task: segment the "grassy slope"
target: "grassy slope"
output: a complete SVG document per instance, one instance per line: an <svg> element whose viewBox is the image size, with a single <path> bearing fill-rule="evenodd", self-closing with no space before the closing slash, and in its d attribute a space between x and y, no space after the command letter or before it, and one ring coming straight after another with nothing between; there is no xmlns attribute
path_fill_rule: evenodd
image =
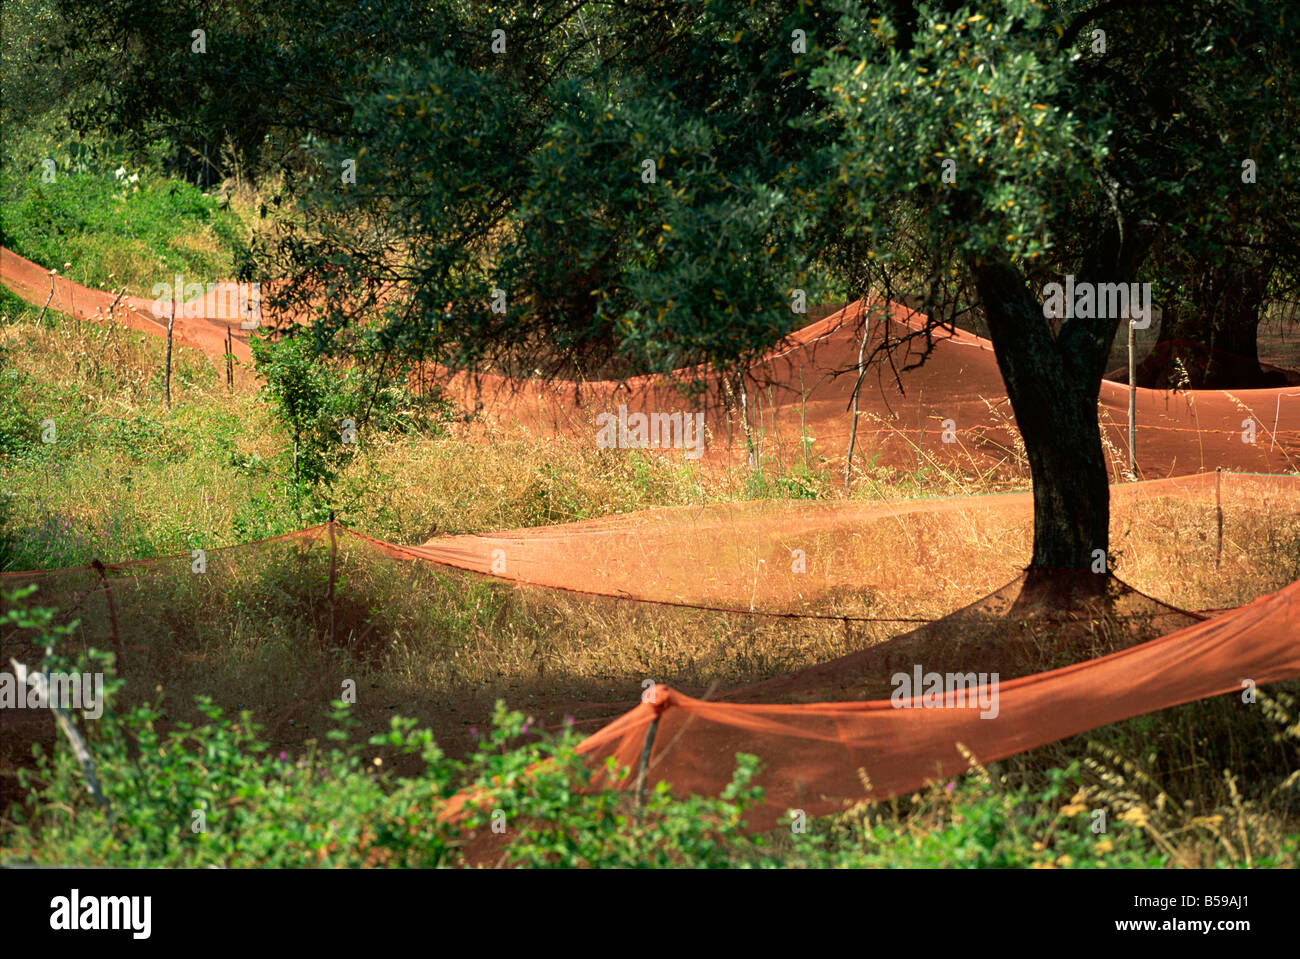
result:
<svg viewBox="0 0 1300 959"><path fill-rule="evenodd" d="M135 184L107 175L62 172L53 183L42 182L37 170L8 169L0 175L0 243L25 258L60 271L82 285L115 289L125 285L130 295L148 296L154 283L169 282L174 273L182 273L188 282L207 282L232 278L246 249L247 229L240 215L189 184L164 179L146 171Z"/></svg>
<svg viewBox="0 0 1300 959"><path fill-rule="evenodd" d="M466 723L444 708L458 701L463 717L500 694L517 701L632 698L645 674L701 686L761 678L840 655L868 637L850 638L837 629L801 629L519 594L473 578L429 573L416 588L400 574L356 572L357 628L380 624L378 652L325 644L317 611L297 607L282 568L254 570L279 605L274 616L249 619L240 603L211 603L202 624L175 619L160 624L155 666L174 704L215 686L232 709L245 700L271 708L298 699L291 713L315 725L322 707L313 677L339 673L366 677L382 700L445 728ZM36 309L0 293L0 483L6 495L6 551L0 559L7 568L59 567L233 544L297 528L301 521L284 494L288 442L247 380L230 394L204 358L179 351L171 411L164 410L161 393L161 342L56 316L35 328ZM708 482L645 457L510 438L483 446L448 437L393 436L369 440L345 471L339 492L349 526L398 542L417 542L434 532L466 532L559 522L655 506L765 495L831 495L833 479L814 473L792 479L731 476ZM1182 862L1227 861L1244 862L1246 842L1222 840L1216 824L1195 826L1174 841L1162 837L1194 818L1237 815L1219 770L1265 754L1271 759L1255 775L1271 782L1295 768L1264 719L1217 700L1142 718L1016 759L1002 768L1013 781L1041 784L1045 769L1081 757L1089 739L1122 756L1093 775L1095 789L1128 790L1137 798L1117 800L1151 810L1151 830L1138 829L1141 849ZM181 240L203 217L175 229L116 226L141 246L124 245L109 236L107 208L138 212L159 227L174 196L165 184L117 203L115 189L87 188L61 200L92 233L39 239L25 253L45 262L74 260L73 276L93 284L131 277L147 285L155 261L221 278L235 260L237 244L216 230L197 241ZM962 858L972 825L1000 809L995 795L955 810L946 794L873 812L854 840L886 862L939 862ZM1162 594L1177 603L1225 605L1295 578L1295 541L1282 535L1266 544L1230 543L1223 576L1187 577L1184 595ZM1129 580L1186 558L1184 520L1170 515L1128 542ZM1293 795L1267 793L1260 782L1248 800L1253 840L1285 859L1296 813ZM1004 809L1000 837L1028 861L1057 862L1034 847L1048 824ZM1155 769L1146 747L1159 742L1164 769L1180 761L1177 815L1163 811L1169 794L1124 772L1122 762ZM907 494L911 480L882 473L858 495ZM55 420L57 442L40 442L41 422ZM45 223L62 222L66 214L36 206ZM1272 517L1265 524L1286 533L1295 518ZM190 667L175 661L181 648L198 658ZM130 251L122 261L106 259L119 246ZM207 259L184 259L185 251L206 250Z"/></svg>

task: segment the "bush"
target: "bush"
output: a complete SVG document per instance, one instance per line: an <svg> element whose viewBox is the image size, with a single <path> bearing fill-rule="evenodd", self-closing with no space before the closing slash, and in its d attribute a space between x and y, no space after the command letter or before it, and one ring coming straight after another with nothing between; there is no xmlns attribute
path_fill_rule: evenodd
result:
<svg viewBox="0 0 1300 959"><path fill-rule="evenodd" d="M78 723L93 756L107 809L93 802L76 757L61 739L51 755L37 749L37 769L19 772L29 803L11 811L12 825L3 843L8 860L104 866L433 866L461 864L464 834L503 821L512 837L510 863L554 866L725 865L733 861L728 849L751 845L741 833L744 807L762 795L746 785L756 766L745 756L735 782L722 798L675 800L666 788L653 791L641 816L633 821L627 795L608 792L581 793L594 774L573 751L578 738L568 727L560 736L535 737L530 720L498 703L493 728L466 762L449 759L413 720L394 717L387 732L370 738L367 748L348 742L355 725L344 702L334 702L336 728L327 735L335 744L326 750L311 744L298 757L269 747L247 711L231 719L205 696L198 699L206 724L179 723L166 734L157 728L165 716L157 704L117 712L113 704L121 684L109 678L101 717ZM27 631L36 650L48 645L56 650L41 660L41 670L111 669L112 657L91 649L74 661L58 650L71 627L54 627L54 610L23 607L26 592L6 596L10 608L0 623ZM416 777L391 776L380 753L420 758L424 770ZM442 804L464 788L475 797L461 822L438 819Z"/></svg>
<svg viewBox="0 0 1300 959"><path fill-rule="evenodd" d="M185 274L187 283L230 279L247 256L245 229L237 214L219 208L217 199L182 181L168 180L140 167L125 168L121 179L112 172L70 173L60 164L53 183L42 182L40 160L50 154L43 153L0 174L0 243L29 260L64 272L64 262L73 263L67 273L74 281L93 287L119 287L125 283L131 292L149 296L154 283L171 281L173 273Z"/></svg>
<svg viewBox="0 0 1300 959"><path fill-rule="evenodd" d="M301 335L275 341L263 338L255 339L252 346L257 373L264 379L261 396L268 401L293 442L287 469L295 502L300 508L306 498L318 520L325 517L330 499L329 492L339 475L342 459L365 445L365 438L370 432L385 433L439 435L454 416L454 406L439 393L415 398L406 388L404 371L370 370L361 365L342 367L319 353L309 336Z"/></svg>

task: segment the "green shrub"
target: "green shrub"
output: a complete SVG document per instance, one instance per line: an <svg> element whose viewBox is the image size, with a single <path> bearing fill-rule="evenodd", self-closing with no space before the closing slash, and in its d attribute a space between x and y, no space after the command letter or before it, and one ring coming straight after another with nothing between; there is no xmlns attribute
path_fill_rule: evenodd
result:
<svg viewBox="0 0 1300 959"><path fill-rule="evenodd" d="M514 839L509 855L512 863L555 866L727 865L730 846L749 844L741 833L743 808L762 794L745 786L755 767L752 758L744 758L735 785L720 799L675 800L666 789L656 789L632 826L627 796L608 792L578 794L594 774L572 750L579 738L567 727L560 736L537 737L529 719L498 704L493 728L466 762L449 759L413 720L393 717L388 732L369 738L368 748L348 742L356 724L344 702L336 702L330 749L309 747L294 757L262 740L249 712L228 718L209 698L198 698L205 725L178 724L165 734L157 728L164 715L158 704L117 711L113 704L121 684L111 678L112 657L92 649L74 659L58 649L71 627L53 627L54 610L24 607L25 593L12 593L0 625L26 630L36 652L48 644L55 651L40 658L41 669L100 669L109 673L102 716L77 722L92 753L106 808L93 802L78 762L62 739L50 755L37 748L37 769L19 772L29 802L13 809L3 847L6 860L108 866L432 866L458 864L463 833L503 820ZM460 823L438 820L440 805L464 787L479 796ZM420 757L424 767L419 777L391 776L377 752Z"/></svg>
<svg viewBox="0 0 1300 959"><path fill-rule="evenodd" d="M294 501L300 512L305 502L317 521L324 519L333 500L332 488L339 475L344 459L364 447L369 433L440 435L455 413L455 407L438 392L416 398L405 386L404 370L385 371L382 363L377 370L360 365L342 367L322 356L308 334L274 341L268 338L254 339L252 346L256 369L264 381L260 396L267 400L291 439L292 447L283 455Z"/></svg>
<svg viewBox="0 0 1300 959"><path fill-rule="evenodd" d="M188 282L209 282L233 278L248 254L245 229L238 216L189 183L164 178L135 166L110 172L76 173L59 166L54 182L42 182L41 155L0 171L0 243L22 256L91 287L117 288L125 283L133 294L150 295L154 283L170 282L174 273L182 273Z"/></svg>

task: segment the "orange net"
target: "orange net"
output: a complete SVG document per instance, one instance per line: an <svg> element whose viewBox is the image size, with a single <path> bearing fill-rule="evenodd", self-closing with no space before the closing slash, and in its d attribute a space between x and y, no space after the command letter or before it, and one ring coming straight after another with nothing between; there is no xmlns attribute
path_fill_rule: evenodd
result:
<svg viewBox="0 0 1300 959"><path fill-rule="evenodd" d="M0 279L15 294L30 304L43 307L48 303L50 309L76 318L116 323L137 331L165 337L170 316L155 317L152 300L124 295L119 301L114 293L85 287L21 257L7 249L0 248ZM222 284L226 289L206 293L191 305L178 302L173 325L173 341L176 346L197 349L220 367L227 351L227 330L233 335L233 354L238 361L249 365L251 358L247 332L241 329L238 315L225 320L218 319L217 301L221 299L223 312L229 289L236 284Z"/></svg>
<svg viewBox="0 0 1300 959"><path fill-rule="evenodd" d="M713 675L698 668L706 650L657 680L654 697L586 739L582 752L635 766L653 722L657 724L648 774L683 791L716 792L729 780L737 751L759 755L768 802L750 824L771 824L785 807L829 813L858 798L889 796L990 761L1139 713L1299 675L1294 585L1205 621L1114 581L1106 608L1066 621L1017 607L1018 579L1033 536L1031 493L873 502L762 502L662 509L559 526L442 537L409 547L353 534L331 524L248 545L193 556L5 575L4 587L36 583L37 599L79 622L72 643L115 650L129 689L146 689L166 673L182 693L206 689L216 666L239 696L276 706L280 723L308 722L306 703L331 700L349 665L334 654L365 655L386 668L416 646L444 659L449 690L465 684L447 644L459 627L430 615L444 586L428 570L485 574L530 594L574 595L607 604L655 603L734 622L789 616L793 646L806 622L844 621L843 639L814 635L824 662ZM862 337L862 307L856 305L796 332L734 387L715 375L700 402L689 402L665 379L553 384L454 375L450 387L489 421L619 449L644 448L679 457L795 464L820 453L832 464L847 446ZM1111 547L1129 551L1120 569L1135 585L1157 596L1174 578L1204 585L1205 605L1239 606L1243 597L1213 592L1220 552L1262 540L1269 517L1300 514L1300 476L1251 475L1291 468L1300 449L1300 388L1248 391L1138 392L1138 460L1149 480L1112 486ZM902 371L918 342L901 348L893 371L871 369L858 396L858 449L886 464L992 476L1023 473L1019 441L990 345L972 334L937 332L926 364ZM231 326L238 357L247 359L246 335L233 320L177 315L178 340L219 358ZM1099 411L1117 471L1124 459L1127 388L1103 382ZM3 282L38 306L50 295L51 274L4 250ZM80 317L106 316L113 297L54 278L52 308ZM893 306L887 318L869 325L867 346L917 330L921 319ZM967 705L935 705L924 700L930 676L960 676ZM166 331L143 301L125 300L113 319L153 334ZM589 687L551 695L557 711L596 700ZM317 670L284 638L307 635L319 644ZM889 698L900 673L921 689L900 709ZM440 715L439 741L460 736L460 721ZM0 635L5 658L23 648L20 633ZM725 640L739 647L753 626L734 626ZM593 706L590 718L610 719L625 707ZM255 622L257 642L229 643ZM639 684L640 659L618 681ZM897 622L924 623L898 636ZM741 675L764 681L737 687Z"/></svg>
<svg viewBox="0 0 1300 959"><path fill-rule="evenodd" d="M490 568L493 543L509 544L505 582L515 564L536 579L516 586L541 598L604 591L589 601L624 606L689 598L736 621L768 614L790 615L793 642L825 642L825 635L792 632L803 617L840 617L855 624L838 657L742 686L737 673L665 668L655 698L596 732L581 747L595 762L611 756L635 766L651 721L659 719L650 775L681 790L713 792L728 782L736 751L754 753L764 761L767 804L751 820L756 829L790 806L813 812L837 810L847 801L886 796L968 768L958 742L983 763L1139 713L1297 675L1296 585L1207 621L1114 581L1105 608L1063 619L1050 611L1012 611L1020 588L1013 569L1027 542L1030 505L1026 494L1008 494L967 511L959 499L871 504L810 504L797 522L768 506L715 507L727 522L699 524L693 510L659 511L586 523L572 538L545 528L486 538L467 555L461 536L412 548L365 537L328 524L262 542L207 552L201 574L192 555L4 575L3 588L37 583L36 602L57 606L63 621L79 620L71 647L115 650L128 687L143 695L164 675L172 703L222 682L234 707L257 701L276 721L271 734L289 738L313 723L312 706L337 697L339 678L356 674L355 660L372 655L377 676L390 671L410 649L432 648L452 671L449 625L430 615L454 588L426 575L477 555ZM1186 561L1213 574L1216 516L1221 511L1225 541L1257 541L1257 516L1300 507L1300 477L1210 475L1116 486L1113 524L1117 540L1127 524L1173 524L1172 534L1188 541ZM895 676L918 671L998 679L996 708L896 708L890 702ZM546 694L553 715L617 716L646 671L632 663L602 705L539 668L529 708L541 708ZM953 555L965 540L998 547L973 578L951 586ZM896 546L919 531L938 537L955 520L973 531L919 555ZM432 718L440 743L467 748L464 722L444 713ZM792 541L809 545L809 573L794 573L786 559ZM678 573L701 554L714 558L714 575L693 580ZM0 635L0 653L24 658L22 635ZM756 580L762 586L752 614L734 603ZM726 641L742 650L749 631L737 627ZM900 634L895 620L934 619ZM726 552L726 544L753 541L767 547ZM235 648L224 637L236 628L245 639ZM489 699L465 710L482 718ZM989 683L972 682L975 704ZM1203 541L1187 534L1195 526L1209 533ZM456 699L454 684L438 691Z"/></svg>
<svg viewBox="0 0 1300 959"><path fill-rule="evenodd" d="M892 303L886 321L866 319L873 311L861 301L796 332L745 373L743 389L730 387L724 377L708 376L702 397L687 401L680 388L685 378L642 377L621 381L539 383L492 376L450 376L452 396L489 419L518 426L536 436L564 435L618 448L669 449L675 458L709 457L706 463L751 455L757 461L788 468L808 462L842 469L847 452L857 389L856 462L995 478L1026 473L1023 449L990 342L965 331L934 330L933 347L922 366L905 369L920 359L926 338L906 339L925 327L925 317ZM1222 467L1236 471L1279 472L1296 469L1300 452L1300 387L1232 391L1136 390L1137 458L1141 477L1180 475ZM1108 380L1101 384L1099 415L1115 480L1127 471L1128 387ZM886 365L871 364L859 384L858 358L867 322L866 355L886 340L901 343ZM703 430L702 450L692 445L693 435L680 442L675 416L688 425L692 415Z"/></svg>
<svg viewBox="0 0 1300 959"><path fill-rule="evenodd" d="M688 400L681 388L688 377L637 377L621 381L550 382L510 379L492 374L468 375L434 367L454 398L486 420L541 437L562 435L614 449L645 449L712 467L751 456L756 462L788 467L807 462L842 468L853 423L853 394L857 390L856 462L994 477L1025 474L1023 450L990 342L965 331L934 330L925 364L909 370L926 348L926 337L908 338L925 327L926 317L893 303L886 311L861 301L797 331L753 365L736 384L718 374L705 374L703 393ZM1222 468L1240 472L1292 472L1300 463L1300 386L1257 390L1136 391L1138 472L1144 477L1180 475ZM27 302L43 306L53 289L51 308L76 317L106 320L113 295L74 284L7 250L0 250L0 280ZM231 283L178 307L174 335L179 345L196 347L216 363L223 362L229 331L234 358L249 364L248 333L228 308ZM1127 469L1128 387L1108 380L1101 384L1099 414L1115 480ZM150 301L128 296L115 308L116 321L143 332L165 336L167 321L153 317ZM859 356L865 345L866 355L886 340L900 344L885 365L873 364L860 379Z"/></svg>
<svg viewBox="0 0 1300 959"><path fill-rule="evenodd" d="M668 781L678 793L717 794L729 781L737 752L757 755L764 770L754 782L765 789L765 804L752 812L748 824L755 829L772 827L787 809L800 809L811 816L838 812L855 801L885 799L969 771L974 763L987 763L1120 720L1195 700L1300 676L1300 582L1242 608L1105 657L1009 681L967 672L960 699L953 687L929 699L929 683L917 684L916 694L894 700L781 704L708 703L664 686L653 686L642 704L583 742L578 749L594 763L612 756L620 765L636 769L651 725L657 722L646 782Z"/></svg>
<svg viewBox="0 0 1300 959"><path fill-rule="evenodd" d="M877 601L889 598L892 606L920 606L944 584L966 581L969 585L944 612L997 588L1020 573L1033 541L1033 498L1029 492L866 502L755 502L653 510L561 525L473 535L439 537L404 551L408 555L525 584L611 596L746 612L799 613L840 618L880 614ZM1238 520L1264 509L1292 512L1300 503L1300 477L1210 473L1112 486L1113 536L1117 545L1156 503L1186 503L1201 534L1215 531L1215 508Z"/></svg>

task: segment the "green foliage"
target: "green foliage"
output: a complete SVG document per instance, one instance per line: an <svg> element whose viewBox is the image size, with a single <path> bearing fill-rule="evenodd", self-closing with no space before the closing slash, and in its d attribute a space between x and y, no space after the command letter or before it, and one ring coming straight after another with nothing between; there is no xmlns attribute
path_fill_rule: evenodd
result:
<svg viewBox="0 0 1300 959"><path fill-rule="evenodd" d="M204 186L241 171L293 167L300 140L309 133L337 132L348 127L349 111L338 91L365 89L367 67L443 34L442 5L404 0L321 0L310 5L284 0L192 0L181 11L173 0L57 0L55 6L62 21L75 27L39 47L41 64L56 64L73 92L69 113L74 130L120 137L131 149L160 151L168 172ZM199 23L206 32L206 53L196 53L191 32Z"/></svg>
<svg viewBox="0 0 1300 959"><path fill-rule="evenodd" d="M307 337L292 337L275 342L265 339L255 339L253 346L256 368L264 381L260 396L268 401L293 441L291 475L295 491L331 485L338 474L334 462L337 449L342 442L342 422L349 414L356 415L346 395L339 389L339 380L312 350Z"/></svg>
<svg viewBox="0 0 1300 959"><path fill-rule="evenodd" d="M1011 868L1048 865L1091 868L1160 867L1168 860L1125 821L1115 822L1104 837L1093 833L1083 805L1065 798L1079 781L1078 765L1049 772L1049 786L999 791L973 777L921 801L902 819L834 817L764 835L747 832L744 813L764 795L751 781L759 768L755 756L739 755L733 780L718 797L677 797L665 783L648 790L639 808L630 793L591 788L594 771L573 751L577 736L531 737L530 720L498 703L492 729L465 763L449 759L414 721L394 717L387 732L370 737L369 748L349 742L354 726L344 703L336 703L331 749L310 747L296 758L267 745L247 711L229 719L208 700L198 703L209 722L158 734L159 709L143 706L118 719L110 710L88 733L111 813L91 806L75 760L63 749L39 757L37 773L22 775L31 797L6 842L12 861L126 866L328 867L457 865L463 835L505 827L507 865L570 868L852 868L907 867ZM392 776L380 754L419 756L424 768L418 776ZM439 805L462 790L473 798L459 821L438 821ZM630 771L608 768L606 781L627 783Z"/></svg>
<svg viewBox="0 0 1300 959"><path fill-rule="evenodd" d="M448 5L446 38L374 65L368 85L351 94L348 134L310 142L308 168L288 189L312 220L282 217L258 254L277 274L297 276L290 303L328 302L323 327L334 351L350 350L357 303L380 312L384 345L465 366L491 365L544 374L610 362L621 372L742 363L798 323L788 298L799 288L811 298L880 284L943 305L1017 311L1037 325L994 338L1036 370L1065 357L1067 394L1091 396L1115 328L1088 320L1053 344L1034 304L1043 281L1071 271L1117 281L1182 274L1161 243L1246 260L1258 254L1300 260L1291 236L1300 171L1291 143L1300 109L1293 48L1276 39L1289 16L1264 0L1199 0L1155 18L1129 6L1107 11L1107 50L1093 50L1094 5L1082 2L914 3L697 0L671 21L635 9L582 9L577 41L551 3L537 2L509 23L509 55L496 58L482 41L497 20L473 6ZM1267 142L1269 179L1245 188L1239 164ZM386 281L400 282L410 298L384 312L373 290ZM1252 98L1263 90L1278 128L1264 132ZM1223 240L1224 224L1241 220L1243 243ZM338 172L350 158L358 162L356 183L342 182ZM790 49L793 29L806 30L807 51ZM655 182L641 179L645 161L655 163Z"/></svg>
<svg viewBox="0 0 1300 959"><path fill-rule="evenodd" d="M746 496L750 499L816 499L825 497L832 486L828 471L824 467L824 458L819 458L822 462L815 468L800 462L783 468L768 457L762 457L752 472L746 475Z"/></svg>
<svg viewBox="0 0 1300 959"><path fill-rule="evenodd" d="M15 122L29 122L54 108L63 86L58 70L40 57L43 44L60 36L66 27L57 13L55 0L10 0L4 4L4 29L0 33L0 89L4 90L0 102L0 125L9 139Z"/></svg>
<svg viewBox="0 0 1300 959"><path fill-rule="evenodd" d="M0 595L4 601L4 607L0 614L0 628L11 628L21 631L32 645L30 651L41 657L37 662L23 664L43 670L69 668L74 662L67 658L61 647L62 643L76 632L77 621L60 624L55 622L58 611L49 607L28 605L28 601L37 590L35 584L13 590L4 590ZM102 661L111 665L111 657L103 661L100 653L88 651L97 662Z"/></svg>
<svg viewBox="0 0 1300 959"><path fill-rule="evenodd" d="M111 813L86 810L73 824L40 814L32 827L19 827L16 849L42 861L69 861L130 866L161 865L279 866L438 865L446 859L450 833L438 828L432 817L439 784L447 785L436 751L427 754L431 772L418 791L410 780L389 792L363 764L359 750L312 751L295 761L274 753L259 737L248 713L228 721L211 702L200 701L209 723L192 729L187 723L162 736L154 729L161 713L145 706L96 725L92 742ZM85 803L74 764L62 753L40 759L40 773L48 782L32 796L40 807L47 803Z"/></svg>
<svg viewBox="0 0 1300 959"><path fill-rule="evenodd" d="M232 211L218 209L218 201L186 183L163 178L134 166L118 178L114 172L74 173L59 165L54 183L41 182L40 156L29 155L22 164L6 165L0 176L0 244L39 264L57 269L80 283L94 287L117 288L124 284L140 294L148 294L155 283L169 283L178 271L190 281L227 279L236 272L247 250L241 222Z"/></svg>
<svg viewBox="0 0 1300 959"><path fill-rule="evenodd" d="M1179 864L1168 841L1177 833L1201 832L1212 841L1222 817L1188 815L1180 825L1181 804L1140 794L1125 782L1131 766L1105 772L1101 792L1077 759L1044 769L1029 782L996 781L983 769L899 799L859 806L838 816L810 820L790 809L779 828L756 835L746 827L746 812L763 801L757 758L740 753L731 783L716 797L676 796L666 783L648 790L639 805L633 792L594 787L596 770L575 752L579 738L568 725L557 735L541 735L532 719L497 702L491 728L465 760L450 759L414 720L393 716L386 730L357 744L357 724L345 702L335 702L328 748L311 741L295 755L270 747L247 711L231 717L204 696L197 701L204 723L168 722L159 704L119 709L111 655L92 650L74 655L64 645L77 624L57 625L55 610L27 606L31 590L7 594L0 627L21 631L42 669L107 671L105 711L94 723L74 717L91 749L108 810L93 803L71 751L63 741L20 775L28 800L9 811L0 840L4 861L103 866L347 867L460 865L466 836L505 831L504 863L527 867L856 868L900 867L1015 868L1152 868ZM1255 864L1265 867L1295 864L1300 835L1256 836ZM1294 697L1263 698L1274 736L1294 744ZM1137 737L1174 729L1152 716L1115 728ZM1208 841L1217 866L1240 862L1231 844ZM630 770L606 766L602 783L629 785ZM438 818L449 798L467 800L461 818ZM1098 828L1098 809L1109 812L1104 828ZM1239 807L1243 831L1250 807Z"/></svg>
<svg viewBox="0 0 1300 959"><path fill-rule="evenodd" d="M1041 3L1020 0L975 12L944 13L938 4L919 4L915 37L900 36L897 21L880 17L868 3L843 2L845 46L812 74L812 84L822 91L847 132L834 157L858 222L870 232L874 248L887 250L899 199L915 199L925 218L924 234L960 258L996 256L1029 261L1053 248L1056 219L1071 197L1088 189L1105 154L1104 134L1117 120L1103 112L1086 124L1078 114L1076 67L1057 46L1058 34L1049 27L1054 18ZM951 162L952 181L945 181L945 164Z"/></svg>
<svg viewBox="0 0 1300 959"><path fill-rule="evenodd" d="M347 140L315 142L310 153L317 165L290 189L314 217L308 231L286 216L263 253L278 274L296 277L288 302L326 301L325 325L344 350L354 304L373 305L373 283L401 278L412 299L385 317L383 340L410 355L438 357L462 366L496 361L544 365L618 361L621 370L665 370L706 360L729 366L799 324L790 302L796 286L817 302L820 281L805 264L811 209L799 187L824 173L816 147L830 131L809 128L792 138L788 121L815 107L815 97L789 70L800 58L773 54L773 40L827 21L815 6L717 0L687 4L690 14L670 20L621 9L583 9L581 39L575 41L551 3L508 24L509 57L494 57L484 42L498 15L467 4L449 9L446 37L372 69L373 87L350 96L354 126ZM357 183L339 186L340 163L356 155ZM506 292L506 314L491 309L496 289ZM378 219L395 226L391 231L367 228Z"/></svg>
<svg viewBox="0 0 1300 959"><path fill-rule="evenodd" d="M497 706L492 729L466 763L447 759L428 730L415 730L415 721L394 717L387 732L370 737L368 747L349 742L356 726L344 702L335 702L330 749L310 746L296 758L269 748L248 712L229 718L206 697L198 705L207 722L197 726L181 722L165 734L157 728L164 715L157 705L118 711L113 704L121 684L109 680L102 717L78 724L91 750L108 809L91 804L78 763L62 740L51 756L38 750L37 770L20 774L30 803L13 811L15 824L3 841L8 857L20 861L127 866L431 866L456 864L459 836L503 817L516 839L511 861L539 865L727 865L722 840L737 841L743 808L761 794L743 787L755 769L752 758L743 758L736 785L717 801L695 798L676 802L665 789L656 790L634 829L624 831L626 798L609 792L582 792L592 775L572 749L579 739L571 730L537 741L524 714ZM10 594L0 624L30 630L34 646L55 645L72 628L53 626L54 610L25 607L28 592ZM92 650L80 663L55 652L43 660L42 669L71 669L91 663L108 669L112 659ZM378 753L419 758L424 768L418 777L391 776ZM461 822L439 820L440 806L463 788L474 798Z"/></svg>
<svg viewBox="0 0 1300 959"><path fill-rule="evenodd" d="M0 573L18 570L18 538L11 526L14 495L7 490L0 489Z"/></svg>
<svg viewBox="0 0 1300 959"><path fill-rule="evenodd" d="M32 376L6 364L0 364L0 462L26 454L40 445L37 384Z"/></svg>
<svg viewBox="0 0 1300 959"><path fill-rule="evenodd" d="M1093 833L1087 805L1066 798L1077 792L1082 777L1078 762L1063 769L1048 769L1046 786L996 789L976 774L925 796L915 795L905 816L891 821L869 810L816 824L803 832L794 832L789 864L839 868L1012 868L1070 866L1081 868L1156 868L1169 864L1167 855L1153 848L1140 831L1122 821L1109 823L1106 834Z"/></svg>
<svg viewBox="0 0 1300 959"><path fill-rule="evenodd" d="M518 836L512 840L507 853L510 864L531 867L587 868L727 868L736 866L746 852L761 853L762 842L744 833L744 810L762 799L763 789L749 785L759 766L756 757L739 754L733 780L716 799L698 796L676 797L665 782L648 791L639 809L628 794L610 790L574 795L589 784L594 773L568 750L555 753L556 762L540 766L524 776L523 755L503 755L499 778L516 783L514 792L496 794L508 821L519 820ZM611 761L605 771L608 778L628 786L626 769L621 777ZM471 822L480 826L484 820L475 817Z"/></svg>
<svg viewBox="0 0 1300 959"><path fill-rule="evenodd" d="M405 434L439 435L455 414L455 407L437 391L417 397L408 391L404 371L387 369L383 363L373 369L356 362L345 367L321 354L309 334L278 339L255 338L252 345L256 369L264 381L260 395L267 400L294 443L287 455L292 494L300 509L305 495L310 499L317 514L326 513L343 458L364 447L366 436L371 432Z"/></svg>

